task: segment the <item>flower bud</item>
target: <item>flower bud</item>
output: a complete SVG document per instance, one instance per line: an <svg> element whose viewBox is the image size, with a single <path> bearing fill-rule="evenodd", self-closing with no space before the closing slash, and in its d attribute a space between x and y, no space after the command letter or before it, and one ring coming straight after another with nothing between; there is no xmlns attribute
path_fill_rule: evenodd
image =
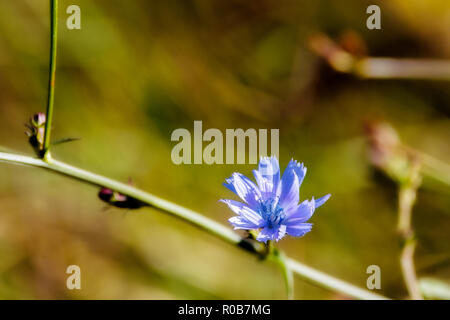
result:
<svg viewBox="0 0 450 320"><path fill-rule="evenodd" d="M29 138L29 142L38 156L41 157L43 152L44 146L44 139L45 131L46 115L41 112L35 114L30 118L29 122L25 125L28 129L25 133Z"/></svg>
<svg viewBox="0 0 450 320"><path fill-rule="evenodd" d="M120 208L133 209L137 209L147 205L136 199L122 194L118 192L108 188L102 187L99 192L98 196L101 200L113 206Z"/></svg>
<svg viewBox="0 0 450 320"><path fill-rule="evenodd" d="M34 114L32 118L30 120L31 124L35 127L41 127L45 126L46 119L46 115L44 113L40 112L35 114Z"/></svg>
<svg viewBox="0 0 450 320"><path fill-rule="evenodd" d="M381 170L395 181L402 183L406 182L410 176L412 166L415 162L415 157L402 144L395 129L390 125L386 123L378 123L373 122L369 123L366 123L366 132L369 144L369 158L374 166L375 166Z"/></svg>

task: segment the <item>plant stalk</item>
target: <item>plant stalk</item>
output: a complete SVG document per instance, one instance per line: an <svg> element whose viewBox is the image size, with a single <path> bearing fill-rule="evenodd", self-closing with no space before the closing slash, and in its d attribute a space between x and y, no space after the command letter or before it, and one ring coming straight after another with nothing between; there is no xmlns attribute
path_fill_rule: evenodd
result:
<svg viewBox="0 0 450 320"><path fill-rule="evenodd" d="M165 212L201 229L231 244L246 250L247 251L259 255L264 252L265 248L257 242L248 240L241 237L229 228L194 211L160 198L156 196L131 186L91 172L78 168L50 158L45 161L32 157L9 153L0 152L0 161L15 164L26 165L41 168L99 187L105 187L116 191L122 194L136 199L150 206ZM314 269L290 258L286 257L285 260L286 267L301 278L316 285L342 294L353 298L367 300L383 300L388 298L357 287L351 284Z"/></svg>
<svg viewBox="0 0 450 320"><path fill-rule="evenodd" d="M401 248L400 263L403 276L410 298L416 300L422 300L423 298L420 289L415 269L414 260L414 255L416 244L412 227L412 209L417 196L417 189L419 188L421 181L420 173L421 167L419 162L413 160L411 167L411 171L406 182L401 182L399 189L398 202L398 224L397 229L401 238Z"/></svg>
<svg viewBox="0 0 450 320"><path fill-rule="evenodd" d="M51 135L51 130L53 113L55 85L56 67L57 43L58 19L57 15L58 9L58 0L50 0L50 56L49 69L48 90L47 101L46 118L42 158L50 157L49 151Z"/></svg>

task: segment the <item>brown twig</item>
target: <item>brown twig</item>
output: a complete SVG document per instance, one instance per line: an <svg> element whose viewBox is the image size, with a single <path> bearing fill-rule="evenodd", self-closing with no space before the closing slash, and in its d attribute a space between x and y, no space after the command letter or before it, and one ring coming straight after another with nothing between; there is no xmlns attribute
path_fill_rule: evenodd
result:
<svg viewBox="0 0 450 320"><path fill-rule="evenodd" d="M410 298L415 300L419 300L423 299L418 282L415 269L414 260L414 255L416 244L411 222L412 218L412 209L416 200L417 190L421 182L420 169L421 165L416 159L412 159L410 171L408 179L400 183L398 198L398 224L397 228L401 238L401 248L400 263L403 276Z"/></svg>
<svg viewBox="0 0 450 320"><path fill-rule="evenodd" d="M395 130L389 125L385 123L367 123L366 130L369 140L369 151L370 159L374 165L395 181L398 186L398 221L397 230L401 239L401 244L400 265L404 281L411 299L422 299L422 295L419 287L414 264L414 255L416 243L412 226L412 211L417 195L417 191L421 184L422 174L427 174L422 170L426 164L424 155L418 153L413 149L407 147L402 144Z"/></svg>
<svg viewBox="0 0 450 320"><path fill-rule="evenodd" d="M350 73L362 78L381 79L416 79L439 80L450 80L450 61L441 59L409 59L397 58L379 57L359 56L346 51L342 47L325 35L317 34L310 38L310 47L315 53L324 58L333 69L339 72Z"/></svg>

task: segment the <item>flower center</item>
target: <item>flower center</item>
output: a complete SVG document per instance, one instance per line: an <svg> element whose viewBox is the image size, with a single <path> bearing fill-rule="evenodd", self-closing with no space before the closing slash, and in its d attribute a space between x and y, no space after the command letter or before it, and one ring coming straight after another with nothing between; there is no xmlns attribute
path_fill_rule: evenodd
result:
<svg viewBox="0 0 450 320"><path fill-rule="evenodd" d="M278 205L278 200L276 199L267 199L269 200L262 201L260 204L260 213L262 217L267 223L267 227L272 228L281 224L285 217L286 216L282 207Z"/></svg>

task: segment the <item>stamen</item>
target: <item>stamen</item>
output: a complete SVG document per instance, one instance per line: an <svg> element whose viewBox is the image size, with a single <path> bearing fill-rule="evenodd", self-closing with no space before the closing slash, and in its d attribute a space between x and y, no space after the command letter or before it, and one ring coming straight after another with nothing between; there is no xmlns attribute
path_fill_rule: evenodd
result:
<svg viewBox="0 0 450 320"><path fill-rule="evenodd" d="M268 227L271 228L279 225L285 219L285 215L284 211L282 207L278 205L278 196L276 199L272 198L260 203L260 213L263 219L268 223Z"/></svg>

